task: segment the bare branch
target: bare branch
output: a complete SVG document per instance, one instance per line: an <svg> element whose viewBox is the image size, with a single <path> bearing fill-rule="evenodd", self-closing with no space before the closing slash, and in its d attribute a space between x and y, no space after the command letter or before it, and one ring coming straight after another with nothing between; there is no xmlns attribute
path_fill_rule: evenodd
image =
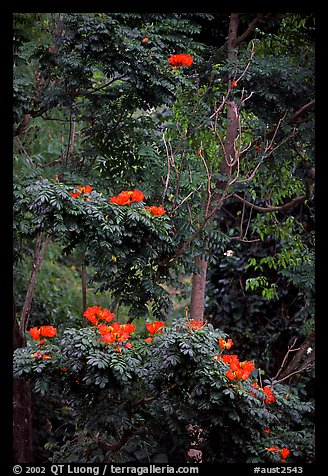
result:
<svg viewBox="0 0 328 476"><path fill-rule="evenodd" d="M294 349L293 348L296 343L297 339L296 337L295 337L292 344L289 347L288 345L288 349L284 357L281 365L277 373L273 379L273 380L277 380L278 377L282 371L282 369L283 369L288 357L290 353L291 352L296 350ZM299 350L298 348L297 350Z"/></svg>
<svg viewBox="0 0 328 476"><path fill-rule="evenodd" d="M281 370L281 379L280 381L284 380L292 375L301 371L309 367L314 359L314 353L312 352L305 361L301 363L303 356L307 353L309 348L311 344L314 340L314 331L312 331L306 338L299 348L290 362L285 369Z"/></svg>
<svg viewBox="0 0 328 476"><path fill-rule="evenodd" d="M163 132L163 140L166 151L167 159L167 175L165 183L165 185L162 198L162 205L164 205L164 202L170 178L170 156L165 138L165 132Z"/></svg>
<svg viewBox="0 0 328 476"><path fill-rule="evenodd" d="M261 23L263 23L264 15L263 13L257 13L257 14L256 18L252 20L248 27L244 32L243 34L242 34L234 40L233 45L236 47L242 42L246 40L252 33L257 26Z"/></svg>
<svg viewBox="0 0 328 476"><path fill-rule="evenodd" d="M206 205L205 210L205 216L207 216L210 207L212 195L211 190L211 175L210 173L206 162L205 159L202 154L202 144L201 142L200 148L198 152L198 154L202 160L206 171L207 179L207 192L208 196Z"/></svg>
<svg viewBox="0 0 328 476"><path fill-rule="evenodd" d="M298 204L302 202L306 199L306 194L304 194L291 200L291 201L285 204L278 206L270 206L264 207L256 205L248 201L242 197L236 194L232 194L238 200L244 203L248 206L251 207L256 210L265 213L270 212L281 211L285 211L290 209L294 207Z"/></svg>
<svg viewBox="0 0 328 476"><path fill-rule="evenodd" d="M23 145L19 139L18 136L15 136L14 138L17 143L19 147L20 152L25 156L26 160L27 161L29 165L33 165L33 162L31 158L27 152Z"/></svg>

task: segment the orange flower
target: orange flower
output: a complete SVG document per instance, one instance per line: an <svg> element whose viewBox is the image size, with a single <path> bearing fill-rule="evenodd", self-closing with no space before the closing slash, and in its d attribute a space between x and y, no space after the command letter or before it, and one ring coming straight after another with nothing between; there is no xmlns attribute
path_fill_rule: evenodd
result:
<svg viewBox="0 0 328 476"><path fill-rule="evenodd" d="M280 453L283 459L284 459L290 454L290 450L286 448L282 448L280 451Z"/></svg>
<svg viewBox="0 0 328 476"><path fill-rule="evenodd" d="M162 332L161 328L164 327L164 323L161 321L155 321L152 323L146 323L146 327L149 333L153 335L154 334L157 332L157 333L161 333Z"/></svg>
<svg viewBox="0 0 328 476"><path fill-rule="evenodd" d="M29 330L29 332L30 334L34 340L39 340L40 338L40 330L36 327L34 327Z"/></svg>
<svg viewBox="0 0 328 476"><path fill-rule="evenodd" d="M130 334L131 333L135 331L136 327L134 324L130 323L125 323L127 324L122 324L120 325L122 329L126 332Z"/></svg>
<svg viewBox="0 0 328 476"><path fill-rule="evenodd" d="M126 348L133 348L133 344L131 342L127 342L125 345Z"/></svg>
<svg viewBox="0 0 328 476"><path fill-rule="evenodd" d="M197 330L201 328L203 326L203 322L201 321L190 320L189 322L188 320L188 326L192 328L193 330Z"/></svg>
<svg viewBox="0 0 328 476"><path fill-rule="evenodd" d="M270 452L275 452L279 451L279 448L276 446L271 446L273 447L265 448L265 449Z"/></svg>
<svg viewBox="0 0 328 476"><path fill-rule="evenodd" d="M56 335L57 331L55 327L51 326L41 326L40 328L36 327L34 327L29 330L30 334L34 340L39 341L42 335L42 337L53 337ZM40 344L44 344L44 340L40 340Z"/></svg>
<svg viewBox="0 0 328 476"><path fill-rule="evenodd" d="M109 310L105 308L103 309L99 306L92 306L87 308L83 315L85 317L94 325L98 325L99 320L103 320L107 322L108 322L112 321L115 316L115 314L110 312Z"/></svg>
<svg viewBox="0 0 328 476"><path fill-rule="evenodd" d="M248 378L255 367L253 362L247 361L239 362L238 356L234 354L230 355L224 355L222 358L223 362L229 364L230 368L225 375L231 380L235 378L245 380ZM221 348L224 343L221 343Z"/></svg>
<svg viewBox="0 0 328 476"><path fill-rule="evenodd" d="M138 190L134 190L130 192L131 194L131 200L133 201L142 202L145 197L142 191Z"/></svg>
<svg viewBox="0 0 328 476"><path fill-rule="evenodd" d="M264 401L267 405L271 403L275 402L275 397L272 391L269 387L265 386L262 388L256 383L258 382L253 382L252 385L252 387L262 391L265 393L266 397ZM255 396L256 395L252 392L249 393L253 396Z"/></svg>
<svg viewBox="0 0 328 476"><path fill-rule="evenodd" d="M244 361L240 363L240 366L241 374L239 378L243 379L241 380L246 380L254 369L255 367L254 363L250 361Z"/></svg>
<svg viewBox="0 0 328 476"><path fill-rule="evenodd" d="M111 332L106 332L108 333L103 332L105 333L102 333L102 340L106 343L111 343L115 342L116 338L116 337L115 333Z"/></svg>
<svg viewBox="0 0 328 476"><path fill-rule="evenodd" d="M101 312L101 307L99 306L91 306L90 308L89 306L83 314L83 316L87 318L92 324L97 325L98 321L98 316Z"/></svg>
<svg viewBox="0 0 328 476"><path fill-rule="evenodd" d="M116 196L115 196L110 199L110 203L115 204L121 205L125 205L130 204L134 202L142 202L145 197L142 191L138 190L126 191L125 190L121 192Z"/></svg>
<svg viewBox="0 0 328 476"><path fill-rule="evenodd" d="M282 462L286 462L286 459L289 454L290 454L290 450L287 448L283 448L279 450L280 449L276 446L271 446L273 447L265 448L265 449L270 452L279 452L282 457L283 458L279 461Z"/></svg>
<svg viewBox="0 0 328 476"><path fill-rule="evenodd" d="M120 324L119 322L115 322L110 326L106 324L101 324L97 327L102 337L102 340L107 343L112 343L116 342L119 343L129 339L131 334L137 327L133 324L128 323L126 324Z"/></svg>
<svg viewBox="0 0 328 476"><path fill-rule="evenodd" d="M53 337L56 335L57 331L55 327L51 326L41 326L40 329L40 334L44 337Z"/></svg>
<svg viewBox="0 0 328 476"><path fill-rule="evenodd" d="M238 356L234 354L229 354L231 355L224 355L222 358L223 362L229 364L229 365L234 362L237 362L238 364Z"/></svg>
<svg viewBox="0 0 328 476"><path fill-rule="evenodd" d="M149 338L145 338L144 341L148 343L152 342L153 338L151 337L147 337Z"/></svg>
<svg viewBox="0 0 328 476"><path fill-rule="evenodd" d="M141 40L143 44L144 43L147 43L149 40L150 39L146 37Z"/></svg>
<svg viewBox="0 0 328 476"><path fill-rule="evenodd" d="M100 312L99 317L99 318L108 322L112 321L115 316L115 314L109 311L109 310L105 308Z"/></svg>
<svg viewBox="0 0 328 476"><path fill-rule="evenodd" d="M222 338L220 338L219 341L219 346L224 349L225 347L228 350L232 347L233 343L232 339L228 339L228 341L226 341Z"/></svg>
<svg viewBox="0 0 328 476"><path fill-rule="evenodd" d="M230 85L231 83L231 87L233 87L233 88L237 86L237 81L231 81Z"/></svg>
<svg viewBox="0 0 328 476"><path fill-rule="evenodd" d="M267 405L274 402L275 401L275 397L270 388L266 386L262 389L266 395L265 402Z"/></svg>
<svg viewBox="0 0 328 476"><path fill-rule="evenodd" d="M226 376L231 380L235 380L234 379L236 375L235 372L234 372L230 369L226 372Z"/></svg>
<svg viewBox="0 0 328 476"><path fill-rule="evenodd" d="M113 197L110 199L110 203L115 203L119 205L123 205L130 204L131 202L131 196L129 192L130 191L123 191L117 196Z"/></svg>
<svg viewBox="0 0 328 476"><path fill-rule="evenodd" d="M153 206L146 206L145 208L148 212L153 214L155 216L160 216L165 214L166 213L164 207L162 206L157 206L159 207Z"/></svg>
<svg viewBox="0 0 328 476"><path fill-rule="evenodd" d="M87 194L92 193L90 192L94 189L89 185L84 186L86 187L79 187L77 188L81 190L81 193Z"/></svg>
<svg viewBox="0 0 328 476"><path fill-rule="evenodd" d="M84 186L86 187L78 186L77 187L78 191L74 192L70 192L70 196L71 195L73 199L74 198L78 197L80 195L89 194L94 189L89 185Z"/></svg>
<svg viewBox="0 0 328 476"><path fill-rule="evenodd" d="M182 66L191 66L193 62L193 57L187 54L178 54L174 55L170 55L172 56L168 58L168 62L176 69L180 68Z"/></svg>

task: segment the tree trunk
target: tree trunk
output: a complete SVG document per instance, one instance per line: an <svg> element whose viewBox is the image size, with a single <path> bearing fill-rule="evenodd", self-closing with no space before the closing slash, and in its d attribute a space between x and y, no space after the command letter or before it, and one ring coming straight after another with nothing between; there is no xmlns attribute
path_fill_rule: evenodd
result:
<svg viewBox="0 0 328 476"><path fill-rule="evenodd" d="M31 386L29 381L25 381L14 378L13 381L13 464L28 463L33 463L32 444L32 413L31 390Z"/></svg>
<svg viewBox="0 0 328 476"><path fill-rule="evenodd" d="M29 382L15 378L13 378L13 464L28 463L33 463L32 446L32 422L31 387ZM14 349L25 346L25 338L20 331L16 318L16 312L15 301L14 301L13 324L13 347Z"/></svg>
<svg viewBox="0 0 328 476"><path fill-rule="evenodd" d="M23 307L21 314L20 323L20 333L24 336L27 328L29 316L30 311L34 295L37 276L39 270L43 260L49 243L51 239L51 235L47 235L41 250L42 239L43 237L40 232L36 239L34 255L34 260L32 266L31 276Z"/></svg>
<svg viewBox="0 0 328 476"><path fill-rule="evenodd" d="M200 272L193 274L192 283L192 291L191 296L190 311L191 319L198 321L200 320L203 321L204 315L205 293L206 278L207 268L207 261L197 256L195 259L195 266L199 268Z"/></svg>
<svg viewBox="0 0 328 476"><path fill-rule="evenodd" d="M87 302L86 283L86 265L85 256L83 252L82 256L81 275L82 296L82 313L84 313L86 311L87 307Z"/></svg>
<svg viewBox="0 0 328 476"><path fill-rule="evenodd" d="M32 402L31 385L28 380L13 378L13 459L14 464L27 463L33 463L32 442ZM27 328L31 306L34 295L37 275L45 255L46 250L51 239L51 235L47 235L42 246L42 232L36 238L34 257L30 280L23 307L21 314L19 326L16 316L16 308L14 300L13 317L13 349L24 347L26 343L25 333Z"/></svg>
<svg viewBox="0 0 328 476"><path fill-rule="evenodd" d="M231 168L228 164L232 163L235 157L235 143L238 132L238 114L237 105L233 99L227 102L227 119L226 134L224 146L224 157L219 169L219 173L226 176L225 180L221 180L216 183L216 187L221 191L217 195L212 206L216 206L219 201L223 199L224 190L230 180ZM204 321L204 312L207 266L207 261L195 256L195 266L200 268L200 273L193 274L192 283L191 300L190 309L191 319ZM238 26L239 22L239 13L231 13L228 35L228 59L233 61L237 59L237 51L236 47ZM213 216L211 220L218 219L218 217Z"/></svg>

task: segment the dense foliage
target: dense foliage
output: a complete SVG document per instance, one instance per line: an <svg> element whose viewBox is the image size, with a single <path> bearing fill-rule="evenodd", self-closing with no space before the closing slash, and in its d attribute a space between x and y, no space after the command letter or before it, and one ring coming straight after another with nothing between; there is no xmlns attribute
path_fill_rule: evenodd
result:
<svg viewBox="0 0 328 476"><path fill-rule="evenodd" d="M223 333L210 325L185 319L176 321L170 327L156 326L158 321L148 325L147 337L135 333L123 335L117 331L111 316L108 326L103 319L101 325L78 329L66 329L60 337L36 338L25 347L16 351L14 372L16 376L32 378L34 390L42 396L56 389L71 418L76 421L75 432L64 432L61 442L52 441L53 456L51 460L55 462L169 462L174 463L192 461L187 452L194 445L203 452L203 462L280 462L283 458L281 452L284 447L289 461L306 462L313 460L312 436L304 426L312 407L310 403L300 401L295 393L287 386L261 378L261 372L249 361L242 361L229 351L233 343ZM105 338L104 326L115 330L116 339L112 342Z"/></svg>
<svg viewBox="0 0 328 476"><path fill-rule="evenodd" d="M21 341L13 356L16 381L33 383L34 458L38 461L74 462L192 462L190 448L198 448L203 462L313 462L314 252L314 50L313 43L314 21L313 14L138 13L18 13L14 15L14 288L16 311L13 324L19 327ZM208 267L204 320L199 316L188 318L193 276L199 272L195 259L207 260ZM88 308L103 306L119 316L119 324L90 327ZM232 15L239 16L234 48L229 49L226 42ZM241 358L230 362L230 334ZM162 322L150 341L146 324ZM238 374L241 362L248 362L249 375ZM54 332L41 326L55 326L55 335L41 335Z"/></svg>

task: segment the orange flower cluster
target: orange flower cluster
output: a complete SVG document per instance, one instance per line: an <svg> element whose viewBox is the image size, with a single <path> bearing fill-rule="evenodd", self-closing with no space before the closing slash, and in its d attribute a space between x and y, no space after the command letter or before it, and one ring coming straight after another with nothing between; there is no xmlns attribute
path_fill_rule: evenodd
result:
<svg viewBox="0 0 328 476"><path fill-rule="evenodd" d="M134 202L142 202L145 197L142 191L138 190L123 190L116 196L110 197L110 203L120 205L126 205L130 204ZM155 216L163 216L166 212L163 206L146 206L145 208L147 211Z"/></svg>
<svg viewBox="0 0 328 476"><path fill-rule="evenodd" d="M192 329L193 330L198 330L203 326L203 322L202 321L188 320L188 327Z"/></svg>
<svg viewBox="0 0 328 476"><path fill-rule="evenodd" d="M146 323L146 327L148 331L151 335L155 335L153 334L157 333L159 334L163 332L162 331L161 329L164 327L164 323L161 321L155 321L152 323Z"/></svg>
<svg viewBox="0 0 328 476"><path fill-rule="evenodd" d="M96 326L98 325L100 320L102 320L108 322L112 321L115 316L115 314L110 312L109 310L105 308L103 309L99 306L92 306L87 308L83 315L85 317L93 324Z"/></svg>
<svg viewBox="0 0 328 476"><path fill-rule="evenodd" d="M230 380L239 379L246 380L254 369L255 367L254 363L250 361L246 361L240 362L238 357L235 353L230 355L225 355L221 357L221 355L216 355L215 358L217 360L221 360L230 366L230 369L226 373L227 378ZM225 348L228 350L232 347L233 343L232 339L228 339L227 341L222 338L218 340L219 345L222 349L221 354Z"/></svg>
<svg viewBox="0 0 328 476"><path fill-rule="evenodd" d="M42 326L40 327L34 327L29 330L29 332L33 339L37 341L40 341L41 337L53 337L56 335L57 331L55 327L51 326Z"/></svg>
<svg viewBox="0 0 328 476"><path fill-rule="evenodd" d="M71 198L76 198L81 195L86 195L90 193L94 189L89 185L84 186L86 187L78 186L77 187L77 191L75 192L70 192L70 195L73 197ZM89 200L88 197L87 200Z"/></svg>
<svg viewBox="0 0 328 476"><path fill-rule="evenodd" d="M160 216L165 214L166 213L164 207L162 206L146 206L145 208L147 211L155 216Z"/></svg>
<svg viewBox="0 0 328 476"><path fill-rule="evenodd" d="M188 67L192 65L193 61L193 57L187 54L175 54L177 55L172 55L168 58L168 62L176 69L180 68L182 66L186 66Z"/></svg>
<svg viewBox="0 0 328 476"><path fill-rule="evenodd" d="M102 338L102 341L106 343L116 343L118 347L116 348L120 351L120 343L127 340L131 337L131 333L135 331L136 327L134 324L126 323L128 324L121 324L118 322L114 322L110 325L107 324L115 318L115 314L106 308L102 308L101 306L89 306L83 314L95 327L99 332ZM126 344L126 347L132 347L131 342L130 345Z"/></svg>
<svg viewBox="0 0 328 476"><path fill-rule="evenodd" d="M34 327L29 330L29 332L31 336L35 341L39 341L38 346L42 346L45 342L44 338L46 337L50 338L54 337L57 333L57 331L55 327L49 325L45 325L47 326ZM38 350L30 356L33 357L37 359L43 359L41 360L51 359L52 357Z"/></svg>
<svg viewBox="0 0 328 476"><path fill-rule="evenodd" d="M256 383L258 382L253 382L252 385L252 387L262 391L265 393L266 397L264 401L267 405L275 402L275 397L270 387L265 386L262 388ZM255 395L252 391L250 395L255 396Z"/></svg>
<svg viewBox="0 0 328 476"><path fill-rule="evenodd" d="M101 335L103 342L108 343L119 343L127 340L131 337L131 333L135 331L136 327L134 324L129 323L125 324L121 324L117 322L113 322L110 326L106 324L101 324L97 327ZM126 346L131 348L132 344L131 344Z"/></svg>
<svg viewBox="0 0 328 476"><path fill-rule="evenodd" d="M275 452L281 455L282 459L281 458L280 462L286 462L286 459L289 454L290 454L290 450L288 448L284 448L280 449L276 446L273 446L265 449L270 452Z"/></svg>
<svg viewBox="0 0 328 476"><path fill-rule="evenodd" d="M134 202L141 202L143 201L145 197L142 191L138 190L125 190L121 192L116 196L114 196L110 199L110 203L115 204L121 205L125 205L130 204Z"/></svg>
<svg viewBox="0 0 328 476"><path fill-rule="evenodd" d="M229 380L234 380L235 378L245 380L248 378L255 367L254 363L250 361L246 361L240 362L237 355L231 354L233 355L226 355L222 357L222 361L230 365L230 369L225 373Z"/></svg>
<svg viewBox="0 0 328 476"><path fill-rule="evenodd" d="M155 334L161 334L162 332L162 328L165 327L164 323L161 321L155 321L152 323L146 323L146 328L148 331L152 336ZM149 343L152 342L153 337L149 337L144 340Z"/></svg>
<svg viewBox="0 0 328 476"><path fill-rule="evenodd" d="M228 339L228 341L226 341L222 338L220 338L218 342L219 342L219 346L223 349L227 349L228 350L232 347L233 343L232 339Z"/></svg>

